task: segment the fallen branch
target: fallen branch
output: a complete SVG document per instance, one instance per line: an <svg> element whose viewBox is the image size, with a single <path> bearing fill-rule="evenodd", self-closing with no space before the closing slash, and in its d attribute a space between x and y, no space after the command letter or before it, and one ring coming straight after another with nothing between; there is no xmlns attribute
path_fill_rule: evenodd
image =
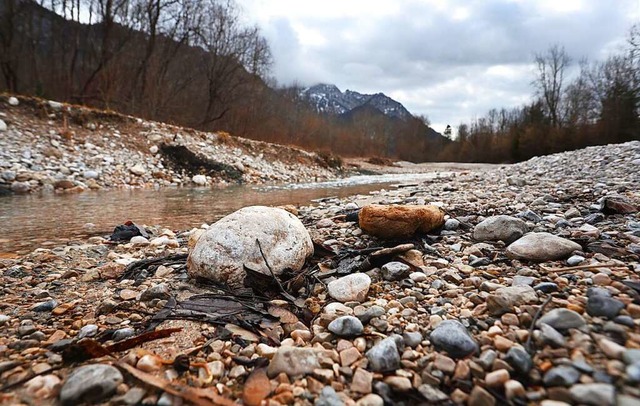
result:
<svg viewBox="0 0 640 406"><path fill-rule="evenodd" d="M525 344L525 348L530 355L533 351L531 344L533 336L533 331L535 327L537 321L543 312L545 307L550 303L552 299L552 297L550 294L545 301L540 307L534 316L529 329L529 334L527 340Z"/></svg>
<svg viewBox="0 0 640 406"><path fill-rule="evenodd" d="M301 307L295 304L296 298L294 297L286 291L269 264L261 246L260 241L257 239L255 239L262 257L268 270L275 281L276 282L282 296L296 306Z"/></svg>

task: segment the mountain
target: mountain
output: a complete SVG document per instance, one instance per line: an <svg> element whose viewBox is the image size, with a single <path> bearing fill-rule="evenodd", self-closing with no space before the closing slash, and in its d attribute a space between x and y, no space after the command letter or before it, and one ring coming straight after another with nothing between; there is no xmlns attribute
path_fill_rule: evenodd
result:
<svg viewBox="0 0 640 406"><path fill-rule="evenodd" d="M400 103L387 96L382 93L370 94L362 94L358 92L349 90L342 92L337 86L330 84L317 84L317 85L304 89L300 93L300 97L308 101L318 112L327 114L342 115L362 106L370 106L381 112L388 117L399 119L405 121L412 117L411 113Z"/></svg>

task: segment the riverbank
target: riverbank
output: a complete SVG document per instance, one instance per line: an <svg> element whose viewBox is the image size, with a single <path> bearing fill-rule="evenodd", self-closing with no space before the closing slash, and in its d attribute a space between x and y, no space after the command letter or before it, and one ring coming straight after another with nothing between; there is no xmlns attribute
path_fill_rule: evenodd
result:
<svg viewBox="0 0 640 406"><path fill-rule="evenodd" d="M190 279L183 266L189 239L202 226L183 232L153 228L149 239L111 245L98 236L78 244L39 250L18 258L0 260L2 295L0 306L0 383L17 383L38 372L43 375L6 390L1 399L7 404L73 402L93 393L109 404L177 404L180 397L197 404L227 404L238 398L251 405L266 397L268 404L334 405L431 404L561 404L634 405L640 400L640 217L636 209L640 203L640 141L563 153L484 171L467 171L445 180L436 179L370 194L324 200L310 207L286 207L303 221L316 245L317 277L287 293L305 301L300 313L283 295L271 303L289 311L267 307L231 324L189 320L185 316L165 320L170 313L161 313L197 294L216 292ZM448 217L443 228L408 240L387 241L370 237L344 216L355 208L368 204L435 204L444 208ZM503 239L519 238L525 231L551 234L578 244L551 244L571 249L553 260L543 243L527 242L539 260L515 259ZM363 297L332 299L329 283L351 273L371 278ZM156 329L181 328L164 336L125 341L157 322ZM122 278L125 267L135 261L165 256L161 266L149 263ZM105 353L77 345L79 339L92 339L110 349ZM249 302L254 309L261 305L266 289ZM484 221L495 215L511 216L501 224ZM118 340L132 346L108 347ZM222 302L207 302L210 311ZM218 301L229 296L218 292ZM395 249L380 253L382 246Z"/></svg>
<svg viewBox="0 0 640 406"><path fill-rule="evenodd" d="M297 182L331 179L339 175L340 168L331 158L295 148L235 137L225 133L209 133L97 110L38 99L1 95L0 101L0 189L17 193L28 193L36 191L52 191L69 193L112 188L156 188L165 186L218 185L238 183Z"/></svg>

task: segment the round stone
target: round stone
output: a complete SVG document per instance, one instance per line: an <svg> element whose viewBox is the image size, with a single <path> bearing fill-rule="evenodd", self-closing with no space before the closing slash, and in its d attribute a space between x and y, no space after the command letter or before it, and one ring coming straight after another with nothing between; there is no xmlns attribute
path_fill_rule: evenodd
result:
<svg viewBox="0 0 640 406"><path fill-rule="evenodd" d="M353 337L361 335L363 333L364 329L362 322L357 318L353 316L344 316L336 319L331 322L328 327L328 330L340 337Z"/></svg>
<svg viewBox="0 0 640 406"><path fill-rule="evenodd" d="M93 364L80 367L76 369L68 376L63 385L60 392L60 403L63 405L75 405L83 403L99 403L115 392L118 385L123 382L123 377L119 370L112 366L101 364Z"/></svg>
<svg viewBox="0 0 640 406"><path fill-rule="evenodd" d="M462 358L478 351L478 345L465 328L458 320L444 320L431 332L430 339L434 346L438 349L444 350L451 356L455 358Z"/></svg>

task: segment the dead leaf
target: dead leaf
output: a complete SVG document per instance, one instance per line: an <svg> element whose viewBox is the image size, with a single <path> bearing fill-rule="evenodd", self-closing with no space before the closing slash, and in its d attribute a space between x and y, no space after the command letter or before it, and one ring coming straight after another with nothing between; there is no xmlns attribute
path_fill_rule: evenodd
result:
<svg viewBox="0 0 640 406"><path fill-rule="evenodd" d="M232 333L232 335L237 336L245 340L254 342L258 342L259 338L256 334L234 324L229 323L225 325L225 329Z"/></svg>
<svg viewBox="0 0 640 406"><path fill-rule="evenodd" d="M242 396L244 405L251 406L259 406L263 400L267 398L271 392L271 386L270 381L266 373L266 368L255 368L245 382Z"/></svg>
<svg viewBox="0 0 640 406"><path fill-rule="evenodd" d="M297 323L299 320L295 314L288 310L282 307L271 305L268 309L269 314L275 317L278 317L281 323L290 324Z"/></svg>

